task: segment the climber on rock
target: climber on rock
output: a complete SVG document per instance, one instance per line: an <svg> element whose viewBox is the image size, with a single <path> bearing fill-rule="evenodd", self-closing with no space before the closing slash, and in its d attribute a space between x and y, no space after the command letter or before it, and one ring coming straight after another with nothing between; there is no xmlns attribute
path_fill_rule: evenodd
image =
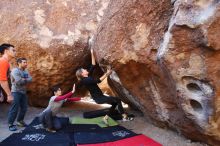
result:
<svg viewBox="0 0 220 146"><path fill-rule="evenodd" d="M109 111L109 114L118 107L117 108L119 113L121 114L123 118L121 119L124 121L129 121L134 119L132 117L128 117L126 113L124 111L121 100L119 98L111 96L108 96L104 95L100 88L99 88L97 84L100 83L107 77L112 73L112 70L108 68L107 72L102 76L98 79L95 79L92 77L91 76L94 70L96 63L93 51L93 49L91 49L91 56L92 64L89 70L87 70L83 68L78 69L76 72L76 76L79 81L79 85L84 85L89 91L92 97L97 104L108 104L112 105ZM103 122L107 125L108 125L108 116L110 115L107 115L103 118Z"/></svg>

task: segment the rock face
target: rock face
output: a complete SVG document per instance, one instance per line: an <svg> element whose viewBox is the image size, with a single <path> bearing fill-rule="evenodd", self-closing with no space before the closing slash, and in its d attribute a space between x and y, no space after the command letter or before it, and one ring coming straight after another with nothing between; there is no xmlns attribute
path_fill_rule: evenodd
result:
<svg viewBox="0 0 220 146"><path fill-rule="evenodd" d="M115 0L111 0L102 21L99 25L94 41L93 47L100 63L111 65L114 71L110 78L110 83L113 88L120 96L124 100L137 107L153 122L161 126L167 126L194 140L203 141L212 145L220 145L220 115L219 111L220 104L219 100L220 92L220 71L220 64L219 66L220 55L219 51L220 45L218 40L220 32L220 4L218 0L177 0L173 1L167 0L162 1L156 0L135 0L129 1L123 0L119 1Z"/></svg>
<svg viewBox="0 0 220 146"><path fill-rule="evenodd" d="M220 4L219 0L122 0L96 0L92 1L76 0L22 0L16 1L0 0L1 9L0 14L1 21L0 34L0 42L14 44L17 49L17 56L27 57L29 64L29 70L33 77L33 82L29 87L30 104L37 106L45 106L50 96L50 87L60 83L65 92L69 89L75 80L74 76L77 67L86 65L89 58L89 52L87 48L88 36L93 36L92 47L95 51L98 62L102 65L110 65L113 70L109 83L116 94L125 101L142 111L146 117L159 126L172 128L193 140L203 141L212 145L220 145L220 102L219 98L220 94L220 67L219 63L220 59L220 44L218 40L220 36ZM95 75L99 75L101 71Z"/></svg>
<svg viewBox="0 0 220 146"><path fill-rule="evenodd" d="M75 79L75 71L78 66L83 66L86 59L89 58L89 52L87 48L87 44L88 36L94 33L98 24L102 18L104 11L108 5L108 0L85 1L83 0L22 0L16 1L0 0L0 16L1 20L0 25L0 43L10 43L16 46L17 50L17 57L27 57L29 64L28 68L33 77L33 82L29 87L29 100L32 105L39 106L45 106L51 96L50 89L54 84L62 84L63 91L65 92L70 89Z"/></svg>

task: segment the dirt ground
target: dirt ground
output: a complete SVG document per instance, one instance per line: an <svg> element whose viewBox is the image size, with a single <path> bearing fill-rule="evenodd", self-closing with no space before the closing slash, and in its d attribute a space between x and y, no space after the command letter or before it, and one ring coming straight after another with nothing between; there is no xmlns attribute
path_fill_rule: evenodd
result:
<svg viewBox="0 0 220 146"><path fill-rule="evenodd" d="M201 143L197 142L193 142L188 139L187 139L173 131L166 129L159 128L153 125L145 119L141 113L128 109L126 109L127 112L132 113L136 116L134 120L129 122L124 122L118 121L121 125L139 134L143 134L155 140L160 143L164 146L208 146L208 145ZM77 116L82 117L82 113L85 111L90 111L92 110L105 108L106 105L101 106L96 104L85 102L80 102L69 105L65 105L67 106L63 107L58 116L66 117L70 117ZM1 141L8 137L8 136L13 133L9 131L7 125L7 113L9 108L9 104L0 104L0 141ZM30 123L36 115L37 116L43 109L44 108L39 108L29 107L28 111L26 115L25 120L27 123ZM19 129L19 130L15 132L18 132L23 129Z"/></svg>

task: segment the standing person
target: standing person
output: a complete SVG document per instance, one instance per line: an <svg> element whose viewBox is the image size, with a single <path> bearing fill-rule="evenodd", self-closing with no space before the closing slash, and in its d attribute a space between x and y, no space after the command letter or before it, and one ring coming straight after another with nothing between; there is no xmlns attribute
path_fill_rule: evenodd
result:
<svg viewBox="0 0 220 146"><path fill-rule="evenodd" d="M14 101L13 101L8 114L8 118L9 130L12 131L16 131L17 129L16 125L13 125L14 122L16 118L17 116L17 122L17 126L23 127L27 126L25 122L23 121L26 113L28 104L27 101L26 89L26 85L32 81L32 78L27 70L26 71L27 65L27 59L25 58L19 58L18 57L17 62L18 67L13 69L11 73L11 77L12 87L11 91L14 98ZM19 109L20 107L20 111ZM18 118L17 115L18 114ZM19 115L18 113L19 112Z"/></svg>
<svg viewBox="0 0 220 146"><path fill-rule="evenodd" d="M1 86L0 87L0 102L3 102L4 101L4 97L3 92Z"/></svg>
<svg viewBox="0 0 220 146"><path fill-rule="evenodd" d="M97 84L102 82L104 79L110 75L112 71L109 68L107 71L103 76L98 79L93 79L95 78L91 77L93 71L96 64L94 54L92 48L91 51L92 65L88 72L86 69L81 68L76 71L76 76L80 83L81 84L86 86L95 102L99 104L104 104L104 103L112 105L109 112L110 114L117 106L119 113L122 115L123 119L121 120L125 121L129 121L134 119L130 117L128 117L125 113L120 99L115 97L109 96L105 96ZM103 118L103 122L108 125L108 115L107 115Z"/></svg>
<svg viewBox="0 0 220 146"><path fill-rule="evenodd" d="M56 116L56 115L61 107L65 101L78 101L82 99L78 97L71 98L71 97L75 91L75 84L74 84L71 92L68 93L62 96L62 92L60 87L58 86L54 86L52 89L52 93L53 91L54 96L51 97L49 103L47 107L39 116L39 120L40 122L47 131L51 132L55 132L60 129L64 126L64 123L61 122Z"/></svg>
<svg viewBox="0 0 220 146"><path fill-rule="evenodd" d="M0 47L0 52L2 55L2 57L0 59L0 84L2 88L5 92L7 95L7 102L9 102L9 103L13 101L13 97L11 91L10 92L9 82L8 84L9 80L10 79L8 79L10 75L9 74L10 70L9 72L10 66L9 61L13 58L14 58L16 53L15 53L16 51L13 45L9 44L2 44ZM1 95L1 100L3 101L4 99L2 94ZM2 93L2 90L1 92Z"/></svg>

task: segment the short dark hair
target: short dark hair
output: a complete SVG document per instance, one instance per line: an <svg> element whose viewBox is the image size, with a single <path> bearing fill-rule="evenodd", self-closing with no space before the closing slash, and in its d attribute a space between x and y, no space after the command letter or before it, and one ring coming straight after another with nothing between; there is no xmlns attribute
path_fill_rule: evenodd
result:
<svg viewBox="0 0 220 146"><path fill-rule="evenodd" d="M60 89L60 85L56 85L52 87L52 91L54 95L54 92L56 92Z"/></svg>
<svg viewBox="0 0 220 146"><path fill-rule="evenodd" d="M1 45L0 46L0 53L3 54L4 54L5 50L9 49L11 47L15 48L14 47L14 46L10 44L5 43Z"/></svg>
<svg viewBox="0 0 220 146"><path fill-rule="evenodd" d="M24 58L18 58L17 60L17 64L22 63L23 60L27 61L26 60L28 59Z"/></svg>

